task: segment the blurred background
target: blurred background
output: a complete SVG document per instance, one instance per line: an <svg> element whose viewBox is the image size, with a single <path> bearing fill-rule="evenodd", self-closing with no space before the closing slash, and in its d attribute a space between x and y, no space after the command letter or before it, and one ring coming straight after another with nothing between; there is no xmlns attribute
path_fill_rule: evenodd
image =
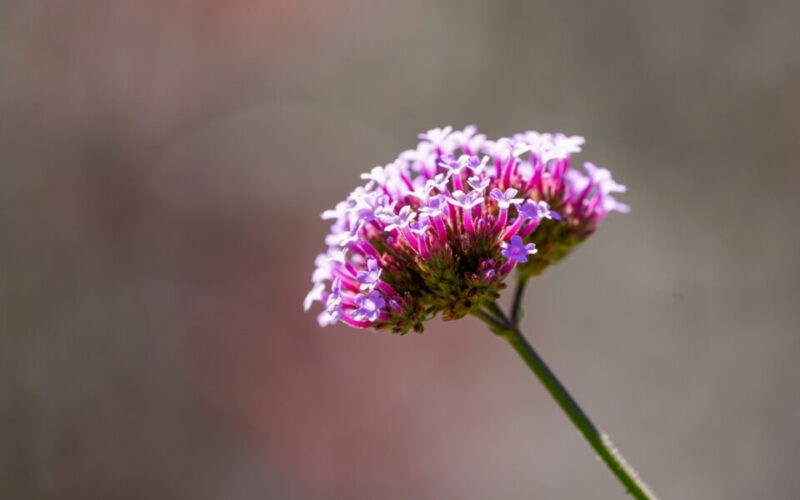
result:
<svg viewBox="0 0 800 500"><path fill-rule="evenodd" d="M800 3L789 1L600 2L418 1L81 0L53 2L0 2L0 499L524 499L625 498L622 491L511 348L474 320L429 323L424 335L395 336L335 327L321 330L301 306L327 226L318 216L350 192L362 171L391 160L428 128L475 123L492 138L528 129L585 135L589 144L577 159L608 167L630 191L621 198L633 207L631 215L615 215L566 261L534 282L526 299L525 331L570 390L663 499L800 499L800 207L797 147L800 137Z"/></svg>

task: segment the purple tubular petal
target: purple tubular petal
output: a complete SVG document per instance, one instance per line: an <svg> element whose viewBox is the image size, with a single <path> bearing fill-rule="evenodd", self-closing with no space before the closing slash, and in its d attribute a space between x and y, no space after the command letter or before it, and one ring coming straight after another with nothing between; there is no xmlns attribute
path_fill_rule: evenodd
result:
<svg viewBox="0 0 800 500"><path fill-rule="evenodd" d="M500 209L498 218L495 227L495 232L498 233L502 230L505 225L507 220L508 208L506 207L501 207Z"/></svg>
<svg viewBox="0 0 800 500"><path fill-rule="evenodd" d="M500 238L501 240L506 241L513 235L517 233L521 227L525 219L526 218L522 216L518 216L514 221L502 234Z"/></svg>
<svg viewBox="0 0 800 500"><path fill-rule="evenodd" d="M447 232L444 220L443 220L441 215L433 218L434 226L436 230L439 240L440 245L444 245L447 239Z"/></svg>
<svg viewBox="0 0 800 500"><path fill-rule="evenodd" d="M475 233L474 224L473 226L472 209L470 208L464 208L463 211L464 218L463 219L465 227L465 231L466 231L468 235L473 236Z"/></svg>

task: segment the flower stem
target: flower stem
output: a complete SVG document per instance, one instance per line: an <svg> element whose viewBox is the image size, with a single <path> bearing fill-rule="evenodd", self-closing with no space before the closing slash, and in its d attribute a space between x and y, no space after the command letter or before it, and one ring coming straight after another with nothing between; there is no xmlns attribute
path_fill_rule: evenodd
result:
<svg viewBox="0 0 800 500"><path fill-rule="evenodd" d="M522 315L522 300L527 283L530 277L527 275L520 275L518 279L513 299L511 311L511 323L518 326Z"/></svg>
<svg viewBox="0 0 800 500"><path fill-rule="evenodd" d="M486 305L487 310L498 320L504 324L502 325L509 323L509 319L505 313L499 305L495 302L491 302L490 304Z"/></svg>
<svg viewBox="0 0 800 500"><path fill-rule="evenodd" d="M496 334L502 336L506 330L507 324L504 317L503 318L499 318L482 309L477 309L472 312L472 314L488 325L489 329Z"/></svg>
<svg viewBox="0 0 800 500"><path fill-rule="evenodd" d="M492 331L507 340L523 359L549 392L576 427L631 495L638 500L656 500L655 496L627 463L605 434L598 430L543 360L521 333L517 325L502 321L485 314L474 314L488 324Z"/></svg>

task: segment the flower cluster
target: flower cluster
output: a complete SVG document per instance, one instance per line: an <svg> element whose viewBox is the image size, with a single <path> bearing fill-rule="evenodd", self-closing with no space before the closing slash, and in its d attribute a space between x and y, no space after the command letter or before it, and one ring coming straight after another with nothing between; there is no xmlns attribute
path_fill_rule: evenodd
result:
<svg viewBox="0 0 800 500"><path fill-rule="evenodd" d="M422 331L424 321L441 311L445 320L456 319L498 298L504 279L516 267L523 277L537 274L560 259L592 233L609 211L628 212L628 206L617 201L612 194L625 191L625 187L613 181L609 171L585 162L584 173L569 167L571 155L580 152L584 138L530 131L494 141L469 126L459 132L447 127L420 134L417 148L402 152L392 163L374 168L360 177L366 181L333 209L323 212L322 218L334 221L326 241L328 252L318 255L312 281L314 285L303 303L306 310L317 300L325 306L317 321L324 326L340 321L355 327L391 330L395 332Z"/></svg>

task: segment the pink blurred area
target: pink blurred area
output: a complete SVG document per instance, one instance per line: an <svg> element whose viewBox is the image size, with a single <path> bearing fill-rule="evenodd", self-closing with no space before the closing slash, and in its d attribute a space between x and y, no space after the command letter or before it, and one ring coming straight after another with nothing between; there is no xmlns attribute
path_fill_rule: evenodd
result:
<svg viewBox="0 0 800 500"><path fill-rule="evenodd" d="M511 349L473 320L428 323L425 334L402 337L340 327L321 329L301 305L327 226L318 216L352 190L362 171L391 160L429 127L476 123L492 137L532 128L587 135L588 150L578 158L609 167L628 188L632 215L612 217L576 254L537 280L526 299L525 331L565 383L664 498L795 498L800 492L795 465L800 454L797 342L800 243L793 224L800 178L794 164L798 120L797 6L704 0L691 6L628 3L426 2L78 1L65 3L13 2L0 3L0 192L2 332L0 339L0 498L382 499L623 498L622 492Z"/></svg>

